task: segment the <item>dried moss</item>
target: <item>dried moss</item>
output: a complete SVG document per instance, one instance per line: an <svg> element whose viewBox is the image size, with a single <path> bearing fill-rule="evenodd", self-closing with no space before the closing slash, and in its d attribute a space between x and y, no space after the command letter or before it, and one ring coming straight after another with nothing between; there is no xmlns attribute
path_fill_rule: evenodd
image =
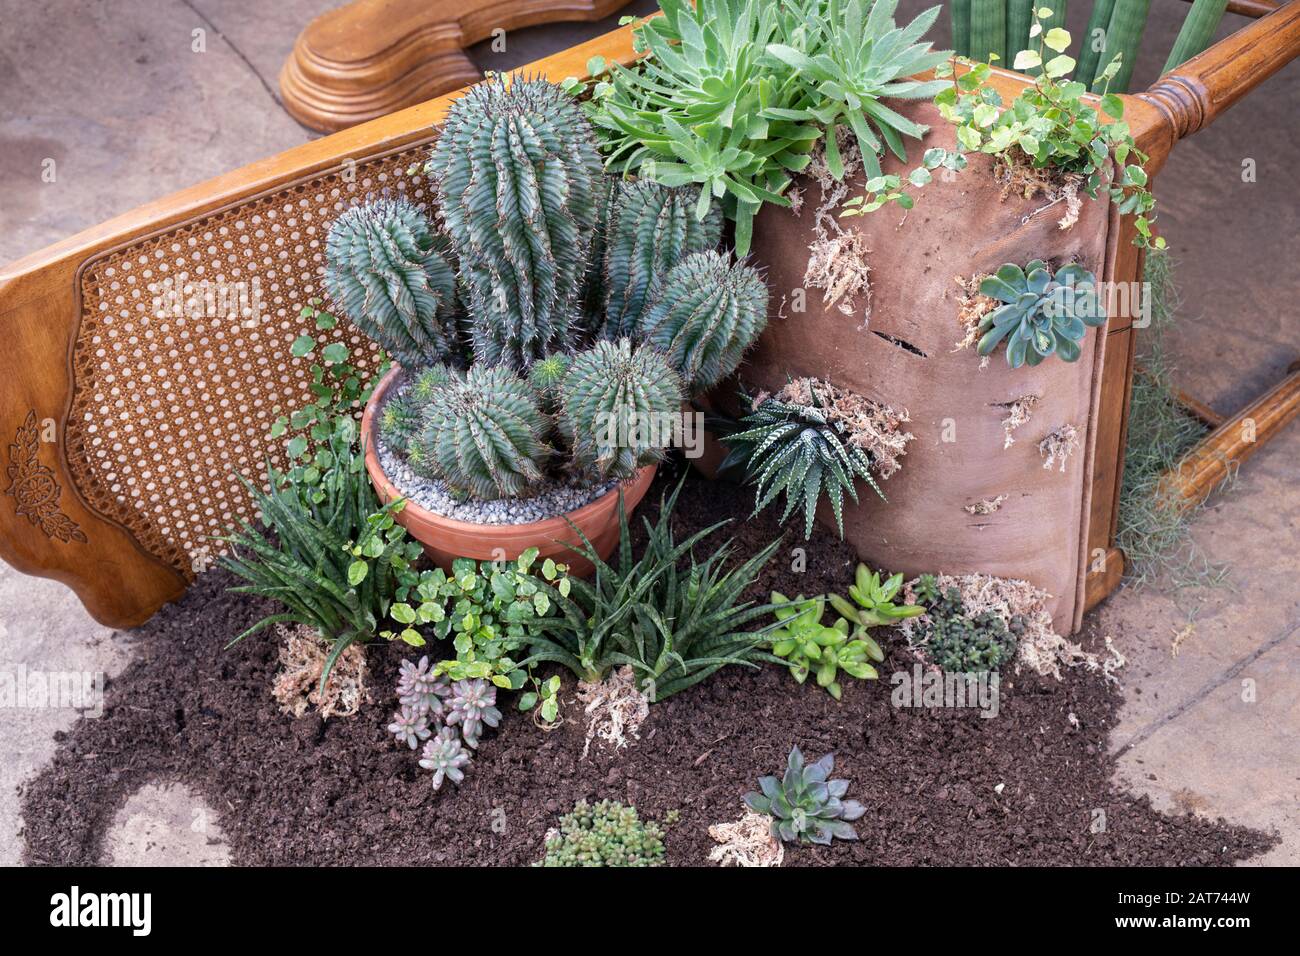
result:
<svg viewBox="0 0 1300 956"><path fill-rule="evenodd" d="M815 378L798 378L792 380L777 393L778 400L805 406L813 405L813 389L825 414L832 423L841 426L844 440L870 454L874 469L880 478L887 479L901 468L900 460L906 453L906 446L915 436L902 430L902 425L911 419L906 410L899 412L888 406Z"/></svg>
<svg viewBox="0 0 1300 956"><path fill-rule="evenodd" d="M1127 661L1109 639L1105 638L1106 653L1100 655L1085 651L1082 646L1056 633L1045 604L1051 595L1024 580L1006 579L984 574L948 575L935 575L937 587L941 593L955 587L960 593L965 613L971 616L991 613L999 617L1009 627L1019 617L1016 668L1027 667L1040 675L1062 679L1062 667L1084 667L1087 671L1100 673L1106 680L1117 681L1115 674ZM900 629L911 647L920 655L920 641L927 615L901 621ZM903 592L906 603L916 603L919 577L905 583Z"/></svg>
<svg viewBox="0 0 1300 956"><path fill-rule="evenodd" d="M805 271L804 288L823 290L823 304L836 307L846 315L856 314L861 299L864 319L870 316L870 270L868 259L870 251L862 234L854 230L844 230L839 223L837 211L850 192L850 182L861 166L861 158L854 138L846 135L841 127L839 143L845 173L839 180L832 174L826 162L824 147L820 145L815 149L805 174L819 186L820 202L814 211L812 227L815 237L809 246L809 258ZM801 193L791 206L799 215L805 199Z"/></svg>
<svg viewBox="0 0 1300 956"><path fill-rule="evenodd" d="M710 851L709 860L722 866L753 867L776 867L782 864L784 857L784 844L771 835L771 816L746 809L741 818L735 822L714 824L708 828L708 833L719 845Z"/></svg>
<svg viewBox="0 0 1300 956"><path fill-rule="evenodd" d="M995 406L1004 409L1008 415L1001 421L1004 431L1004 450L1011 447L1014 443L1014 431L1029 422L1032 411L1040 401L1040 397L1036 395L1024 395L1010 402L1000 403Z"/></svg>
<svg viewBox="0 0 1300 956"><path fill-rule="evenodd" d="M1013 193L1029 200L1041 195L1048 201L1024 218L1024 222L1061 203L1065 203L1065 210L1058 222L1059 229L1069 229L1077 222L1082 208L1081 192L1085 179L1080 173L1066 173L1054 167L1035 168L1020 150L1012 150L997 163L994 170L994 178L1003 185L1001 200L1005 202Z"/></svg>
<svg viewBox="0 0 1300 956"><path fill-rule="evenodd" d="M1042 439L1038 446L1040 454L1045 460L1042 468L1049 470L1059 461L1059 470L1064 473L1068 460L1079 447L1078 429L1072 424L1067 423L1055 429Z"/></svg>
<svg viewBox="0 0 1300 956"><path fill-rule="evenodd" d="M367 666L363 647L357 643L349 646L336 661L322 695L319 684L328 654L328 647L316 632L302 625L287 627L281 624L275 628L281 641L279 656L281 668L273 683L272 694L284 713L296 718L305 714L310 707L315 707L322 718L354 716L371 698L367 682Z"/></svg>
<svg viewBox="0 0 1300 956"><path fill-rule="evenodd" d="M1144 277L1151 297L1151 325L1140 334L1142 373L1134 375L1116 539L1126 558L1125 581L1141 587L1163 574L1174 588L1221 585L1226 577L1226 567L1211 561L1188 535L1189 522L1202 506L1188 509L1160 481L1208 433L1208 427L1179 408L1172 380L1174 371L1164 342L1180 305L1173 279L1173 264L1167 252L1148 250ZM1230 469L1224 484L1230 484L1234 474Z"/></svg>

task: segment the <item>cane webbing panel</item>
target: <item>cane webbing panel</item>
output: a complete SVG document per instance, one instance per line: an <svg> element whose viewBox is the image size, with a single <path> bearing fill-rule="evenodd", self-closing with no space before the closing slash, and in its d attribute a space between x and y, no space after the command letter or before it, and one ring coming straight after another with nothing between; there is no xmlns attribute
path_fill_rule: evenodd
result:
<svg viewBox="0 0 1300 956"><path fill-rule="evenodd" d="M224 533L236 519L257 517L236 472L264 484L266 459L284 467L283 440L267 437L275 418L312 400L310 366L324 344L343 341L351 351L350 362L369 374L377 366L376 348L348 322L324 333L298 314L311 297L324 297L320 276L329 225L342 210L379 195L404 196L428 211L428 192L422 176L408 176L409 167L422 163L428 148L420 144L395 153L349 165L199 219L89 262L81 273L81 320L73 352L74 387L67 428L67 461L81 496L89 505L127 528L144 549L191 577L222 550L209 536ZM309 359L292 358L288 346L303 332L315 336L319 346Z"/></svg>

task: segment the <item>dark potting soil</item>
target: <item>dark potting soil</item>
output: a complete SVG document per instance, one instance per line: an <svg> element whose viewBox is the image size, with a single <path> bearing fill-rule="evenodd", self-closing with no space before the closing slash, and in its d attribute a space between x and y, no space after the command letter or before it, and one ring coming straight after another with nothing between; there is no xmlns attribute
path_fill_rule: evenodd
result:
<svg viewBox="0 0 1300 956"><path fill-rule="evenodd" d="M183 599L132 633L137 658L109 685L103 717L81 720L64 735L54 762L21 789L28 861L40 864L100 863L106 829L128 797L147 782L182 782L201 793L217 814L234 862L242 864L527 864L540 858L544 833L579 799L611 798L636 805L644 819L680 813L665 836L669 864L702 865L714 844L706 828L741 815L740 797L764 774L780 772L791 745L798 743L810 759L835 750L837 773L868 811L855 825L862 840L825 847L787 847L786 865L1224 864L1267 850L1277 839L1236 825L1157 813L1147 800L1116 789L1106 742L1121 696L1096 676L1070 671L1061 683L1027 673L1003 678L999 716L985 720L974 710L894 708L889 681L847 681L841 703L810 683L798 686L782 668L730 669L652 708L638 741L612 755L597 748L584 760L581 709L570 703L561 727L545 732L504 699L502 727L486 735L462 785L434 792L413 751L398 746L384 728L395 705L391 684L406 647L377 645L368 650L374 700L354 718L285 717L269 695L278 660L275 639L258 635L227 651L223 645L266 612L269 605L225 592L234 579L220 569L203 574ZM820 531L810 542L788 539L754 590L814 593L844 586L856 562L848 547ZM750 520L751 495L729 485L690 478L677 508L678 534L729 517L738 553L751 554L780 533L772 514ZM883 675L913 666L898 637L889 637ZM638 513L653 516L670 477L663 474ZM805 549L806 571L795 572L795 547Z"/></svg>

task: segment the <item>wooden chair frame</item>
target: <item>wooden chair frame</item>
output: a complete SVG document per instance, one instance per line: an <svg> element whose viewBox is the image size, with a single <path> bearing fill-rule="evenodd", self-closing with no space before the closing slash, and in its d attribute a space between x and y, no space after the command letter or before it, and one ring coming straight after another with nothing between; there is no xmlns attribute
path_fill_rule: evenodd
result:
<svg viewBox="0 0 1300 956"><path fill-rule="evenodd" d="M247 261L268 262L264 278L288 297L304 292L322 260L321 240L310 217L312 203L340 202L358 175L371 188L394 182L432 138L453 97L444 96L326 137L156 201L0 269L0 323L6 346L0 354L0 445L7 444L5 493L0 494L0 556L22 572L55 578L72 586L94 618L110 626L134 626L183 593L199 567L186 564L164 532L167 508L213 511L206 501L171 501L172 487L126 488L93 455L133 463L135 434L99 449L91 418L135 402L142 408L159 404L147 394L118 396L114 370L100 374L94 360L119 330L101 317L131 291L127 271L172 257L183 263L190 247L210 247L219 260L237 240L262 251ZM1125 98L1127 119L1155 174L1177 142L1204 127L1300 53L1300 0L1296 0L1261 17L1162 78L1149 90ZM1088 534L1089 550L1108 557L1086 581L1087 603L1094 604L1118 585L1123 559L1113 547L1136 334L1128 320L1115 318L1107 328ZM196 452L212 475L255 452L269 454L262 422L239 406L245 390L221 341L168 345L174 351L200 352L223 386L183 398L200 425L224 436ZM1223 454L1203 456L1203 462L1243 459L1300 409L1300 377L1293 372L1284 383L1215 431L1205 445ZM623 28L540 61L529 68L554 80L585 75L587 61L595 55L626 63L632 59L630 28ZM1141 276L1142 259L1127 221L1112 241L1107 280L1130 283ZM162 346L137 329L128 343L116 338L111 346L128 358ZM992 80L1008 100L1017 94L1025 78L998 70ZM1191 493L1212 482L1213 467L1207 464L1183 476ZM282 398L307 397L307 385L283 376ZM1241 418L1256 417L1253 445L1238 442ZM297 321L277 318L277 333ZM239 514L240 502L223 505Z"/></svg>

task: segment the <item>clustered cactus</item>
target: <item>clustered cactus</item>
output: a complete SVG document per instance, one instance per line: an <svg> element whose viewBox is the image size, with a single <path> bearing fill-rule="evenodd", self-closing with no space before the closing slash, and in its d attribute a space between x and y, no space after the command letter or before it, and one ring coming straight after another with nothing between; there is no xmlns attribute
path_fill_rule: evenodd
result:
<svg viewBox="0 0 1300 956"><path fill-rule="evenodd" d="M536 865L546 867L648 867L661 865L664 857L663 832L656 823L642 823L635 808L604 799L592 806L583 799L576 803L572 812L563 816L558 831L550 831L545 840L545 857Z"/></svg>
<svg viewBox="0 0 1300 956"><path fill-rule="evenodd" d="M464 777L463 769L470 761L470 751L478 747L484 727L498 727L502 715L496 706L496 687L485 679L477 678L451 682L430 666L429 658L425 656L417 663L401 662L396 691L400 708L387 728L399 743L415 751L424 743L419 766L433 772L432 786L437 791L447 779L458 784Z"/></svg>
<svg viewBox="0 0 1300 956"><path fill-rule="evenodd" d="M865 815L865 808L856 801L841 799L847 791L849 781L829 778L834 766L834 754L827 754L813 764L806 765L799 747L795 745L788 758L786 771L782 777L766 776L758 780L761 792L751 792L745 795L744 802L751 810L771 816L771 834L784 842L804 842L828 846L833 839L858 840L858 835L850 823Z"/></svg>
<svg viewBox="0 0 1300 956"><path fill-rule="evenodd" d="M708 196L647 181L611 181L605 177L590 123L570 96L545 80L492 77L453 103L425 170L433 185L438 227L405 200L380 200L344 213L336 220L327 243L326 287L339 310L392 354L408 374L388 398L378 424L382 439L418 473L443 480L451 489L485 499L524 495L550 474L568 468L593 480L624 479L661 457L671 432L661 426L684 400L730 375L767 321L768 293L756 269L714 251L721 238L722 212Z"/></svg>
<svg viewBox="0 0 1300 956"><path fill-rule="evenodd" d="M426 169L434 183L441 218L459 259L467 295L474 352L480 361L526 369L536 359L568 343L578 313L591 243L597 220L603 166L590 125L575 102L554 85L540 79L521 79L509 84L497 77L475 86L451 108Z"/></svg>
<svg viewBox="0 0 1300 956"><path fill-rule="evenodd" d="M605 255L606 319L611 336L630 335L639 325L656 275L665 274L689 255L715 250L721 237L721 212L716 204L710 204L705 219L697 220L694 213L695 204L683 190L664 188L648 180L618 184L609 210L608 237Z"/></svg>
<svg viewBox="0 0 1300 956"><path fill-rule="evenodd" d="M1027 621L1020 615L1013 616L1009 624L999 615L991 611L971 615L966 609L959 589L954 586L942 591L933 575L921 575L916 588L916 600L926 608L925 615L917 620L919 639L925 655L945 672L958 673L996 671L1015 657L1019 639L1025 631Z"/></svg>
<svg viewBox="0 0 1300 956"><path fill-rule="evenodd" d="M486 499L520 494L532 483L540 481L551 450L543 439L549 426L532 387L507 366L474 365L463 378L457 378L436 389L424 405L422 424L408 444L417 449L422 460L446 481L449 487Z"/></svg>
<svg viewBox="0 0 1300 956"><path fill-rule="evenodd" d="M415 369L448 356L453 351L458 317L456 274L438 247L446 248L446 241L436 234L422 213L406 201L383 199L347 210L334 223L327 238L325 288L336 304L361 330L392 354L404 367Z"/></svg>
<svg viewBox="0 0 1300 956"><path fill-rule="evenodd" d="M599 341L590 349L575 356L561 382L560 428L572 445L576 462L603 478L629 476L642 466L661 460L663 453L662 424L678 410L683 395L677 375L659 353L645 346L634 347L626 337L615 342Z"/></svg>
<svg viewBox="0 0 1300 956"><path fill-rule="evenodd" d="M707 391L739 365L742 354L766 324L768 294L762 279L751 269L733 267L726 258L713 250L691 254L672 268L658 287L648 308L635 327L640 336L665 354L682 375L691 394Z"/></svg>

